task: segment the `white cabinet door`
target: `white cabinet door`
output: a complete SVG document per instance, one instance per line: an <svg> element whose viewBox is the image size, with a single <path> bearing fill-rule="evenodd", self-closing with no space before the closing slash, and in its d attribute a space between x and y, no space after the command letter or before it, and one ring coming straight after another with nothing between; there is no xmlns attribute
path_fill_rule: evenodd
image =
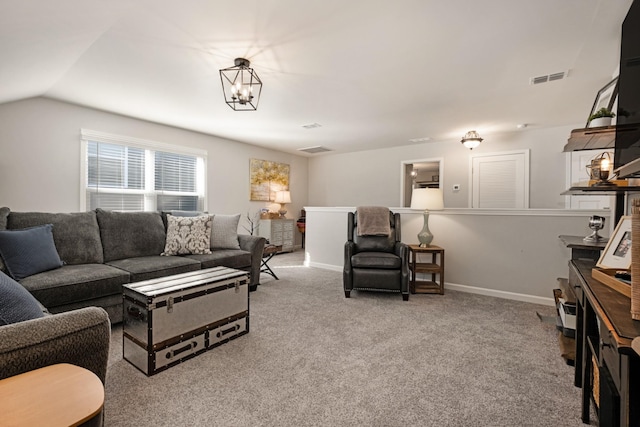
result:
<svg viewBox="0 0 640 427"><path fill-rule="evenodd" d="M568 153L570 161L570 178L568 183L568 187L577 185L588 186L589 177L587 167L594 158L608 151L613 159L613 152L610 150L586 150L584 151L576 151ZM587 195L585 196L568 196L569 199L568 208L573 209L585 209L589 210L608 209L612 206L612 196L594 195Z"/></svg>

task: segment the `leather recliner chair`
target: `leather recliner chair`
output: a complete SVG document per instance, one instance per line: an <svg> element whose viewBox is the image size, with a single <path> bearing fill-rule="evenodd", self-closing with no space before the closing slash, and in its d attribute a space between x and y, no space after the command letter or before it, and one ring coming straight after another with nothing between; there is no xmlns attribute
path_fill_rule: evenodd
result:
<svg viewBox="0 0 640 427"><path fill-rule="evenodd" d="M389 236L359 236L357 230L357 215L353 212L348 212L348 239L345 244L344 259L343 281L345 297L349 299L351 290L401 292L404 302L409 299L409 271L408 256L409 250L407 245L401 242L400 214L389 211L390 231Z"/></svg>

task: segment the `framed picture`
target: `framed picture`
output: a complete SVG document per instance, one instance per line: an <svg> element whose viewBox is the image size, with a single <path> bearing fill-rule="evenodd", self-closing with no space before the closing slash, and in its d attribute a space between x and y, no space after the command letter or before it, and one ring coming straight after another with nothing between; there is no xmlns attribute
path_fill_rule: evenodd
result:
<svg viewBox="0 0 640 427"><path fill-rule="evenodd" d="M590 113L588 117L589 117L603 107L611 110L617 97L618 89L618 77L616 77L608 83L601 89L598 92ZM589 124L589 119L585 126L587 128Z"/></svg>
<svg viewBox="0 0 640 427"><path fill-rule="evenodd" d="M289 164L257 159L250 159L250 201L271 201L275 200L275 192L289 189L289 180L290 168Z"/></svg>
<svg viewBox="0 0 640 427"><path fill-rule="evenodd" d="M631 216L623 216L618 223L615 229L597 263L597 267L610 269L625 270L630 269L631 261L631 225L632 223Z"/></svg>

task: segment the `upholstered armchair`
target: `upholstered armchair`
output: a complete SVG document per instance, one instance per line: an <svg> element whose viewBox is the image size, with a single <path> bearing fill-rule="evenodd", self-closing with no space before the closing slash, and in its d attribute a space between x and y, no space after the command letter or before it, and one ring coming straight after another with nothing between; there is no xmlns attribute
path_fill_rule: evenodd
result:
<svg viewBox="0 0 640 427"><path fill-rule="evenodd" d="M408 246L401 242L401 235L400 214L388 210L389 231L388 235L379 234L375 235L363 235L358 229L358 212L348 212L348 239L345 244L344 259L343 281L345 297L349 298L352 290L360 290L398 292L402 294L403 300L407 301L409 297L409 283Z"/></svg>

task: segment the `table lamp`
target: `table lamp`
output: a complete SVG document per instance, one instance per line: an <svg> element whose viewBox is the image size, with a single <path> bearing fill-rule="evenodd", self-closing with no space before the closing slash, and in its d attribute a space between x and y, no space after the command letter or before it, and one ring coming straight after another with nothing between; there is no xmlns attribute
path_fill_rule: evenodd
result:
<svg viewBox="0 0 640 427"><path fill-rule="evenodd" d="M279 203L280 205L280 209L278 212L280 216L280 218L285 218L287 211L284 207L286 203L291 203L290 191L277 191L276 194L275 198L274 203Z"/></svg>
<svg viewBox="0 0 640 427"><path fill-rule="evenodd" d="M428 247L432 241L434 236L430 231L428 225L429 210L444 210L443 198L443 194L441 190L437 188L414 188L412 192L411 203L411 209L424 209L423 215L424 219L424 224L422 229L418 235L419 247Z"/></svg>

